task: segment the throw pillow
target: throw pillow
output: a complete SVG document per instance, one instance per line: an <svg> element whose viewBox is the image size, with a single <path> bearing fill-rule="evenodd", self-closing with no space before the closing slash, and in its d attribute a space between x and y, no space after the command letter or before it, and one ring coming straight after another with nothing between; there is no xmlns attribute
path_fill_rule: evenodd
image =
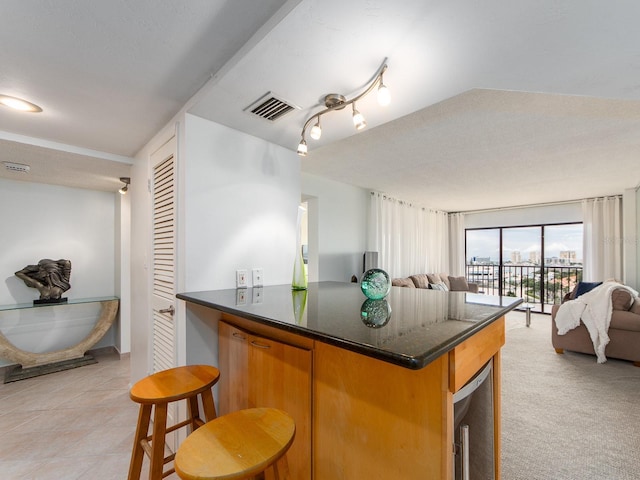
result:
<svg viewBox="0 0 640 480"><path fill-rule="evenodd" d="M439 275L441 279L441 281L447 285L447 287L450 291L451 288L447 273L440 273Z"/></svg>
<svg viewBox="0 0 640 480"><path fill-rule="evenodd" d="M453 291L469 291L469 286L467 281L464 276L459 277L455 277L449 276L450 290Z"/></svg>
<svg viewBox="0 0 640 480"><path fill-rule="evenodd" d="M429 282L426 274L417 274L409 277L413 282L416 288L422 288L426 289L429 288Z"/></svg>
<svg viewBox="0 0 640 480"><path fill-rule="evenodd" d="M576 292L574 298L578 298L579 296L584 294L592 290L596 287L602 284L602 282L579 282L577 286Z"/></svg>
<svg viewBox="0 0 640 480"><path fill-rule="evenodd" d="M626 290L617 289L612 291L611 296L612 302L612 306L613 310L629 311L634 300L630 292Z"/></svg>
<svg viewBox="0 0 640 480"><path fill-rule="evenodd" d="M441 283L442 281L441 277L437 274L426 274L427 277L430 284Z"/></svg>
<svg viewBox="0 0 640 480"><path fill-rule="evenodd" d="M415 288L415 284L413 282L410 278L395 278L393 279L392 280L392 286L406 287L409 288Z"/></svg>
<svg viewBox="0 0 640 480"><path fill-rule="evenodd" d="M435 283L431 283L430 286L433 290L445 291L449 291L449 290L444 282L439 282Z"/></svg>
<svg viewBox="0 0 640 480"><path fill-rule="evenodd" d="M563 301L568 300L574 300L577 292L578 284L576 284L570 293L566 295Z"/></svg>

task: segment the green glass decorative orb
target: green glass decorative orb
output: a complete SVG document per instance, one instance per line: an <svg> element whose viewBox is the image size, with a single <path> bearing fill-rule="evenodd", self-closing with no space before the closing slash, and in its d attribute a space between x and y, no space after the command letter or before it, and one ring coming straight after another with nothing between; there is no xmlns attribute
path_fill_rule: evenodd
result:
<svg viewBox="0 0 640 480"><path fill-rule="evenodd" d="M385 326L391 318L391 308L386 299L376 299L378 300L368 299L362 304L360 313L362 322L367 326L371 328L379 328Z"/></svg>
<svg viewBox="0 0 640 480"><path fill-rule="evenodd" d="M384 298L389 294L391 287L391 283L389 275L383 270L375 268L366 271L363 275L361 281L361 289L367 298L375 300Z"/></svg>

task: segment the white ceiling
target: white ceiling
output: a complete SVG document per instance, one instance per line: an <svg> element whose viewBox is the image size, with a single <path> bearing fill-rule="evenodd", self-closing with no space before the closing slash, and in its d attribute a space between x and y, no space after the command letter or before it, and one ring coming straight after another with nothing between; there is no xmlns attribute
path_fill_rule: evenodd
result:
<svg viewBox="0 0 640 480"><path fill-rule="evenodd" d="M389 68L384 78L392 93L392 105L378 108L373 95L357 104L370 127L355 135L348 110L323 116L323 139L309 141L309 155L300 161L305 172L383 192L430 208L458 211L569 200L619 193L640 183L640 29L640 3L632 0L520 0L516 2L458 0L300 0L192 0L183 3L170 0L74 0L4 0L0 20L0 94L21 96L44 107L41 114L18 114L0 107L0 160L19 161L16 143L35 144L37 149L58 151L50 160L62 172L78 168L78 153L122 166L198 92L190 112L295 150L306 118L322 108L320 101L327 93L341 93L350 98L362 91L386 57ZM242 111L269 91L300 108L272 124ZM87 167L86 184L91 188L118 189L116 169L111 184L95 185ZM70 151L70 164L59 151ZM0 176L17 175L0 170Z"/></svg>

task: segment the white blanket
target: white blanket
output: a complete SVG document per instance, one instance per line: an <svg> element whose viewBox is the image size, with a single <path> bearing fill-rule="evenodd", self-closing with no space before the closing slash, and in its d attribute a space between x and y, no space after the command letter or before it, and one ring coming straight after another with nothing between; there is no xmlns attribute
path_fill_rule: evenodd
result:
<svg viewBox="0 0 640 480"><path fill-rule="evenodd" d="M611 294L613 290L622 289L629 291L635 299L639 293L629 287L613 281L608 281L573 300L563 303L557 312L555 320L559 335L564 335L570 330L579 326L581 320L585 325L593 343L598 363L606 363L605 349L609 341L608 332L612 311L612 305Z"/></svg>

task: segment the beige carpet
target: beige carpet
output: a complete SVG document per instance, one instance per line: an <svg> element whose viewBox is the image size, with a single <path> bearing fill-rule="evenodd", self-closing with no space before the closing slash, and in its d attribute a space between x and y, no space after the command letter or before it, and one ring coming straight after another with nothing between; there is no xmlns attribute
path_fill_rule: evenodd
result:
<svg viewBox="0 0 640 480"><path fill-rule="evenodd" d="M525 327L524 314L512 313L507 316L506 344L502 353L503 364L502 401L502 464L503 480L636 480L640 478L640 369L630 363L611 359L606 364L597 364L594 356L568 352L563 355L557 355L551 345L550 332L550 316L533 314L531 328Z"/></svg>

